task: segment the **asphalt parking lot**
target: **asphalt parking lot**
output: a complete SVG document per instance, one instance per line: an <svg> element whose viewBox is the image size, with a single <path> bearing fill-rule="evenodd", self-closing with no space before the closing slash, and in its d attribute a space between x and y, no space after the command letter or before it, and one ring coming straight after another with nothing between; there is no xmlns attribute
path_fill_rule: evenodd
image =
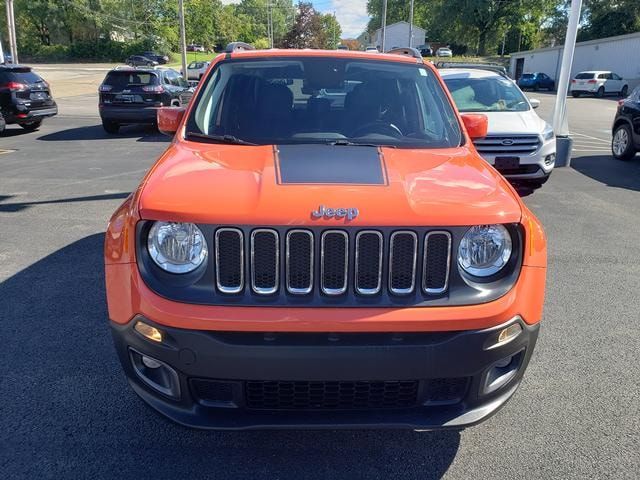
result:
<svg viewBox="0 0 640 480"><path fill-rule="evenodd" d="M115 356L107 323L102 261L103 233L109 216L135 186L170 139L148 129L127 126L118 137L107 136L101 129L94 94L59 97L60 115L45 122L40 130L31 134L10 126L0 142L0 308L0 478L246 478L263 479L358 478L378 479L477 478L636 478L640 469L640 362L638 358L640 297L637 292L640 278L640 155L628 163L614 161L609 154L610 128L616 105L615 99L569 98L570 123L576 142L571 168L557 169L544 187L525 198L527 203L544 223L549 241L548 289L543 326L538 346L519 391L503 410L484 424L459 432L366 431L202 432L173 425L146 407L129 388ZM554 96L536 92L542 116L549 119Z"/></svg>

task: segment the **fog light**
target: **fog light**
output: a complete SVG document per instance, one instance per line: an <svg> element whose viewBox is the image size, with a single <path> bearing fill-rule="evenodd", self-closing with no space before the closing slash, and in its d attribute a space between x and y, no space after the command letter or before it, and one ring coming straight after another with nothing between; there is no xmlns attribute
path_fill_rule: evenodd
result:
<svg viewBox="0 0 640 480"><path fill-rule="evenodd" d="M137 351L129 346L129 353L132 366L135 373L146 385L159 392L165 395L176 399L180 398L180 381L177 372L168 364Z"/></svg>
<svg viewBox="0 0 640 480"><path fill-rule="evenodd" d="M156 369L161 367L162 365L161 363L149 357L143 355L142 358L142 363L147 367L151 369Z"/></svg>
<svg viewBox="0 0 640 480"><path fill-rule="evenodd" d="M137 321L134 327L135 330L146 338L152 341L160 343L163 339L162 332L156 328L140 321Z"/></svg>
<svg viewBox="0 0 640 480"><path fill-rule="evenodd" d="M544 162L546 166L549 166L555 163L556 156L555 154L551 154L546 156Z"/></svg>
<svg viewBox="0 0 640 480"><path fill-rule="evenodd" d="M495 391L507 385L515 378L524 358L524 351L521 351L513 355L499 360L492 365L486 372L484 378L483 386L481 390L481 394L487 394Z"/></svg>
<svg viewBox="0 0 640 480"><path fill-rule="evenodd" d="M515 323L503 329L499 334L498 339L498 344L504 344L512 340L518 336L522 332L522 328L519 323Z"/></svg>
<svg viewBox="0 0 640 480"><path fill-rule="evenodd" d="M498 368L502 368L506 367L511 363L512 359L512 357L509 357L502 359L495 363L494 366Z"/></svg>

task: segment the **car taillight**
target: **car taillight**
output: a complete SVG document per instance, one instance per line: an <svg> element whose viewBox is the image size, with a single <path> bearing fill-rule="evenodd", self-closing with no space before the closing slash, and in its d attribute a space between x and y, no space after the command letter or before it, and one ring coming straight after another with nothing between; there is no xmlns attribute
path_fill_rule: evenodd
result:
<svg viewBox="0 0 640 480"><path fill-rule="evenodd" d="M592 84L594 84L598 82L594 79L591 79L590 81L589 79L587 83Z"/></svg>
<svg viewBox="0 0 640 480"><path fill-rule="evenodd" d="M164 89L162 85L156 85L152 86L146 86L142 87L142 90L146 92L161 93L165 92L164 91Z"/></svg>
<svg viewBox="0 0 640 480"><path fill-rule="evenodd" d="M111 91L113 87L110 85L106 85L102 84L104 85L100 85L99 90L99 92L107 92Z"/></svg>
<svg viewBox="0 0 640 480"><path fill-rule="evenodd" d="M19 91L24 90L28 87L26 85L18 82L14 82L12 81L4 84L0 84L0 89L7 89L10 91Z"/></svg>
<svg viewBox="0 0 640 480"><path fill-rule="evenodd" d="M624 99L621 99L617 101L618 107L620 107L624 105L625 101Z"/></svg>
<svg viewBox="0 0 640 480"><path fill-rule="evenodd" d="M576 81L577 80L573 79L572 78L571 83L576 83Z"/></svg>

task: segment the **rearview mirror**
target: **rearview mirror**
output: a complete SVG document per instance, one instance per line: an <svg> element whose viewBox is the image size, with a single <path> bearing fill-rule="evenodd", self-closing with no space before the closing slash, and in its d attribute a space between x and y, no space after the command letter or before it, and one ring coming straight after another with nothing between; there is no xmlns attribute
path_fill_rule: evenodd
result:
<svg viewBox="0 0 640 480"><path fill-rule="evenodd" d="M540 105L541 104L540 100L536 99L529 99L530 103L533 109L537 109Z"/></svg>
<svg viewBox="0 0 640 480"><path fill-rule="evenodd" d="M483 114L463 114L462 119L468 134L471 139L472 140L486 137L488 129L488 117Z"/></svg>
<svg viewBox="0 0 640 480"><path fill-rule="evenodd" d="M165 135L173 136L177 131L182 120L186 109L183 107L160 107L157 111L157 118L158 130Z"/></svg>

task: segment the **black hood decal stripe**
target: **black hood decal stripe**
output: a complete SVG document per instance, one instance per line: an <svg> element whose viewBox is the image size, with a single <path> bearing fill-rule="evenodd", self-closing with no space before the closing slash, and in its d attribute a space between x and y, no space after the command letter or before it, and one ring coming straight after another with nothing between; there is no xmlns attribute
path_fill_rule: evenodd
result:
<svg viewBox="0 0 640 480"><path fill-rule="evenodd" d="M340 184L363 185L387 185L387 179L383 156L379 148L371 146L340 146L308 144L304 145L278 145L275 150L275 161L277 172L278 184Z"/></svg>

